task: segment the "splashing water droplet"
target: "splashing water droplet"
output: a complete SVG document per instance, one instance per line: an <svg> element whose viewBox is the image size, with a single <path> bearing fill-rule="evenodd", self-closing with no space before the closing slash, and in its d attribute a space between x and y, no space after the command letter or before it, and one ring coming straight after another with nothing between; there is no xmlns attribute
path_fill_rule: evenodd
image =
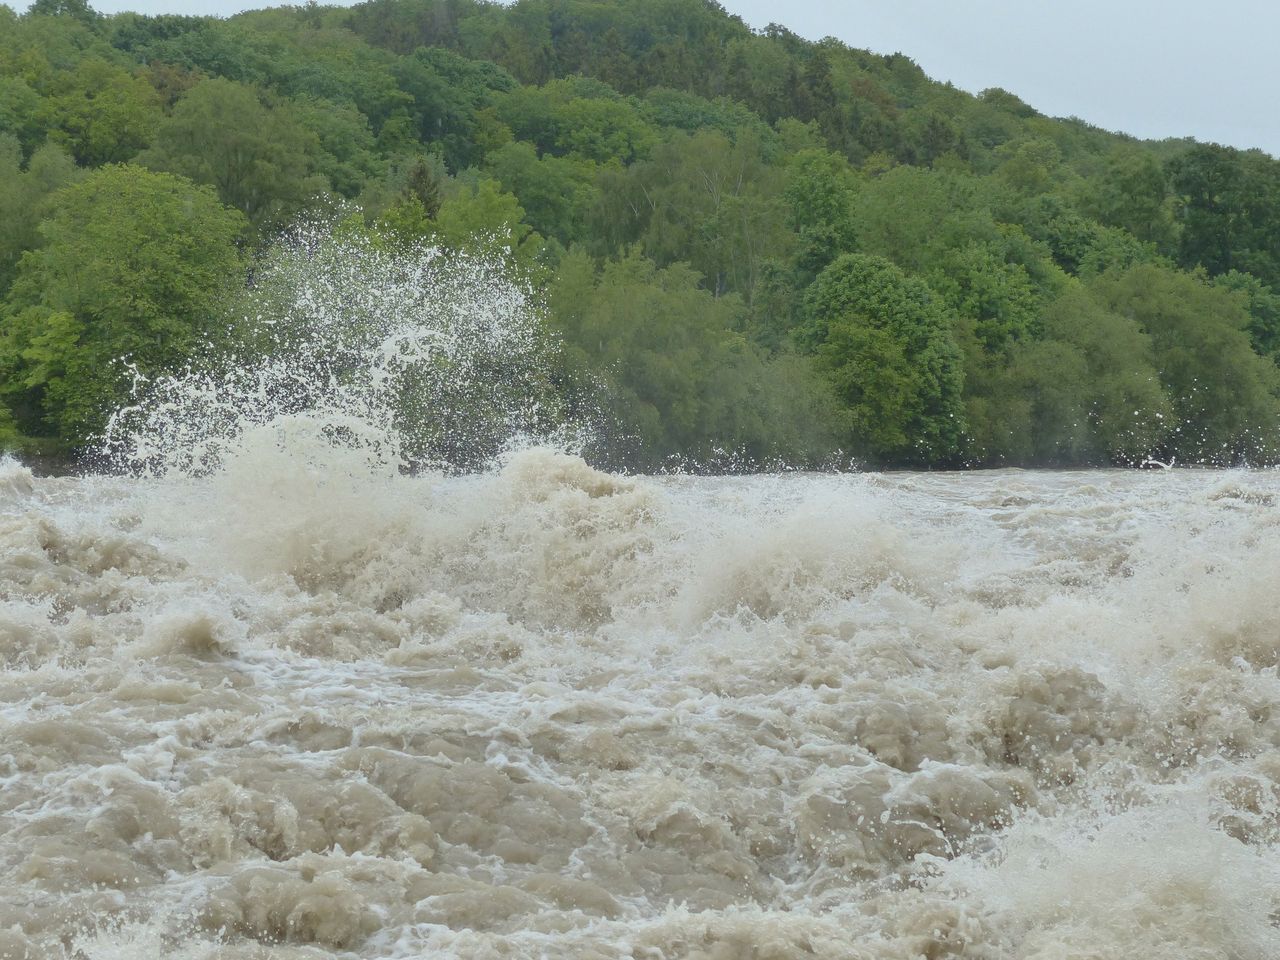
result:
<svg viewBox="0 0 1280 960"><path fill-rule="evenodd" d="M498 257L446 251L423 244L398 247L321 222L296 226L269 251L252 278L225 346L208 345L207 355L175 375L150 382L135 377L133 401L111 416L96 458L113 469L153 476L200 475L219 469L235 452L266 443L289 449L304 463L338 448L356 454L376 471L418 468L472 469L488 463L505 448L532 440L571 446L574 431L565 426L550 374L556 348L530 292Z"/></svg>

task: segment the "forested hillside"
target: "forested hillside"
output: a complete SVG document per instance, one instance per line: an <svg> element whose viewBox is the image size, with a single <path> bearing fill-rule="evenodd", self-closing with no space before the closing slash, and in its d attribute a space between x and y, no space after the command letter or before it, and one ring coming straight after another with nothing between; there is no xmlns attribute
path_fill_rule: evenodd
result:
<svg viewBox="0 0 1280 960"><path fill-rule="evenodd" d="M22 16L0 5L0 435L10 447L70 451L93 435L136 375L175 369L222 336L260 248L301 212L345 201L360 212L359 228L390 244L420 241L500 250L536 289L564 346L555 378L578 398L591 383L617 429L603 457L642 470L669 464L817 464L841 450L868 464L915 466L1124 463L1155 456L1219 463L1274 461L1280 454L1280 163L1265 154L1185 141L1150 143L1042 115L1009 91L989 90L976 97L929 79L910 59L803 40L779 26L756 33L709 0L375 0L350 8L294 6L218 18L97 14L81 0L39 0Z"/></svg>

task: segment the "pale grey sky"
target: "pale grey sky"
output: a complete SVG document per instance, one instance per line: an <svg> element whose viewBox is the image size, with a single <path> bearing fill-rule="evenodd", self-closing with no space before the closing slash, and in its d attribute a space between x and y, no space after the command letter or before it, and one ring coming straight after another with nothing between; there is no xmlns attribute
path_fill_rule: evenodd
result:
<svg viewBox="0 0 1280 960"><path fill-rule="evenodd" d="M1280 60L1274 51L1280 38L1280 4L1274 0L1085 0L1057 3L1046 0L765 0L721 0L724 6L757 28L775 20L805 37L835 36L853 46L908 54L932 77L974 92L990 86L1004 86L1044 113L1056 116L1076 115L1093 124L1145 137L1190 136L1244 147L1259 146L1280 157L1280 110L1275 109L1280 87ZM229 14L268 3L233 0L90 0L101 13L130 9L148 13Z"/></svg>
<svg viewBox="0 0 1280 960"><path fill-rule="evenodd" d="M854 46L908 54L932 77L974 92L993 86L1004 87L1052 117L1075 115L1096 125L1145 137L1188 136L1246 147L1259 146L1280 157L1280 64L1275 53L1280 36L1280 4L1273 0L1085 0L1058 3L1047 0L789 0L784 4L762 0L723 0L726 7L756 27L775 19L805 37L835 36Z"/></svg>

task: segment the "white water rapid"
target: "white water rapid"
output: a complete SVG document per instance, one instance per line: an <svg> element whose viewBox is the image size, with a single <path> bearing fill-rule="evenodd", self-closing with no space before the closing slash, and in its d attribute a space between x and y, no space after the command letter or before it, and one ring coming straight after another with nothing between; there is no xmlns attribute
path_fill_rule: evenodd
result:
<svg viewBox="0 0 1280 960"><path fill-rule="evenodd" d="M198 377L167 386L133 413L135 433L112 448L150 475L37 478L15 460L0 461L0 958L7 960L319 960L323 958L554 958L662 960L941 960L1271 960L1280 954L1280 476L1270 472L1022 472L642 478L599 473L574 454L527 442L479 473L405 472L374 387L388 366L344 367L282 408L251 404L303 368L277 359L230 385ZM155 424L193 409L222 412L165 434Z"/></svg>

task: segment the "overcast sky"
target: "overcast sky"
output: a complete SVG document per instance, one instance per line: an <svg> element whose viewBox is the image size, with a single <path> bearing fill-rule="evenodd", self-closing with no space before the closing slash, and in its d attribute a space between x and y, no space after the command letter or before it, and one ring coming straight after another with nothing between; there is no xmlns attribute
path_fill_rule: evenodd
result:
<svg viewBox="0 0 1280 960"><path fill-rule="evenodd" d="M1005 87L1043 112L1055 116L1076 115L1096 125L1145 137L1188 136L1246 147L1259 146L1280 157L1280 60L1275 49L1280 36L1280 2L1273 0L1085 0L853 0L721 0L724 6L758 28L775 19L805 37L835 36L853 46L908 54L933 77L975 92L990 86ZM96 10L228 14L268 3L237 0L90 0Z"/></svg>

